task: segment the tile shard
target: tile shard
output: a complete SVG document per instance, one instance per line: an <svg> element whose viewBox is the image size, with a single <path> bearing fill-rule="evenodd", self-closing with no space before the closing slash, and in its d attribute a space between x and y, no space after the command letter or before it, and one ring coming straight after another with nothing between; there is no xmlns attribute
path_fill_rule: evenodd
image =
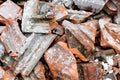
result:
<svg viewBox="0 0 120 80"><path fill-rule="evenodd" d="M11 52L16 53L18 53L22 45L23 45L26 38L22 33L20 30L17 22L13 20L8 20L2 19L1 21L3 22L4 21L6 25L6 27L2 33L0 37L0 39L3 44L4 45L7 52L8 53L13 53Z"/></svg>
<svg viewBox="0 0 120 80"><path fill-rule="evenodd" d="M92 12L88 12L81 10L82 11L72 10L67 10L68 14L69 14L68 18L71 22L75 23L79 23L78 24L85 21L89 16L93 14Z"/></svg>
<svg viewBox="0 0 120 80"><path fill-rule="evenodd" d="M76 61L73 55L70 51L66 50L67 49L61 46L61 45L65 43L61 42L58 42L58 43L54 45L54 46L49 49L48 50L45 54L44 56L45 60L47 63L53 76L53 79L68 80L80 80L78 79L78 75Z"/></svg>
<svg viewBox="0 0 120 80"><path fill-rule="evenodd" d="M95 42L96 33L97 33L95 28L90 27L90 25L86 25L88 26L79 24L76 26L78 26L80 30L84 32L92 41L94 44Z"/></svg>
<svg viewBox="0 0 120 80"><path fill-rule="evenodd" d="M0 5L0 15L6 18L7 19L11 18L11 19L15 20L23 18L22 17L22 9L16 4L10 0L7 0L7 1Z"/></svg>
<svg viewBox="0 0 120 80"><path fill-rule="evenodd" d="M9 71L4 70L0 65L0 80L14 80L15 78L15 76Z"/></svg>
<svg viewBox="0 0 120 80"><path fill-rule="evenodd" d="M76 4L74 5L77 5L79 9L82 9L91 11L95 13L97 13L101 11L106 3L109 1L107 0L91 0L93 1L87 0L74 0L72 1Z"/></svg>
<svg viewBox="0 0 120 80"><path fill-rule="evenodd" d="M66 30L65 33L66 37L65 35L68 45L69 48L76 48L82 53L86 56L84 53L85 53L85 50L84 45L81 44L74 36L69 30Z"/></svg>
<svg viewBox="0 0 120 80"><path fill-rule="evenodd" d="M26 39L24 45L20 48L18 58L22 55L24 54L24 53L27 49L31 43L34 39L35 37L35 33L33 33L27 38Z"/></svg>
<svg viewBox="0 0 120 80"><path fill-rule="evenodd" d="M49 24L51 19L56 19L54 20L60 21L68 17L68 13L66 8L64 6L54 5L52 3L44 2L38 0L32 1L34 0L30 0L28 1L26 2L28 3L25 3L23 16L22 21L22 31L24 32L28 32L43 33L50 33L50 24Z"/></svg>
<svg viewBox="0 0 120 80"><path fill-rule="evenodd" d="M34 73L39 80L46 80L45 75L45 69L43 64L41 63L43 62L38 62L38 63L34 69Z"/></svg>
<svg viewBox="0 0 120 80"><path fill-rule="evenodd" d="M103 47L110 47L114 49L116 49L114 50L118 53L120 53L120 44L116 41L117 40L113 38L106 29L105 26L105 24L110 23L104 20L105 19L100 19L99 22L101 33L101 40L100 45Z"/></svg>
<svg viewBox="0 0 120 80"><path fill-rule="evenodd" d="M78 68L79 76L80 80L103 80L102 73L101 68L102 70L102 65L99 63L80 63L78 64Z"/></svg>
<svg viewBox="0 0 120 80"><path fill-rule="evenodd" d="M54 7L55 16L54 17L55 20L60 21L68 17L68 13L66 8L64 6L60 6L56 5Z"/></svg>
<svg viewBox="0 0 120 80"><path fill-rule="evenodd" d="M111 1L113 0L109 0L106 4L104 8L105 11L110 15L116 15L117 13L117 8L116 4L113 4L115 3Z"/></svg>
<svg viewBox="0 0 120 80"><path fill-rule="evenodd" d="M110 35L111 33L112 37L118 41L119 44L120 38L120 25L111 23L109 23L105 25L105 27L109 33ZM117 39L118 39L119 40L117 40Z"/></svg>
<svg viewBox="0 0 120 80"><path fill-rule="evenodd" d="M28 48L24 47L26 48L22 50L25 50L21 52L25 52L24 53L23 57L22 55L21 58L17 64L15 69L15 73L20 73L25 76L28 76L35 66L39 60L43 55L44 53L51 44L55 38L56 36L57 35L50 34L46 35L48 34L43 35L45 34L35 34L33 39L29 41L28 39L28 43L27 43L26 42L25 47L26 45L27 44L27 46L30 46Z"/></svg>
<svg viewBox="0 0 120 80"><path fill-rule="evenodd" d="M79 26L76 25L71 23L72 22L70 22L66 20L64 20L62 24L62 25L64 28L69 30L76 38L83 46L84 44L84 46L86 50L87 55L88 54L93 50L95 49L93 41L91 40L90 39L82 30L80 30Z"/></svg>
<svg viewBox="0 0 120 80"><path fill-rule="evenodd" d="M24 11L22 21L22 31L25 32L29 32L44 33L49 33L50 28L49 23L49 19L44 19L45 16L43 15L40 15L39 12L39 8L41 5L39 7L39 2L40 4L39 0L30 0L26 2L24 6ZM43 16L43 18L41 17Z"/></svg>

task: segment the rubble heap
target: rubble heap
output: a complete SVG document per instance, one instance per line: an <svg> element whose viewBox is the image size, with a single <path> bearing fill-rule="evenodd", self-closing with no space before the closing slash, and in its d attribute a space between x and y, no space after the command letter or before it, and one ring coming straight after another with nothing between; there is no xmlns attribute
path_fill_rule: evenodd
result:
<svg viewBox="0 0 120 80"><path fill-rule="evenodd" d="M10 0L4 1L0 0L0 80L120 80L120 22L120 0L27 0L17 0L19 1L14 0Z"/></svg>

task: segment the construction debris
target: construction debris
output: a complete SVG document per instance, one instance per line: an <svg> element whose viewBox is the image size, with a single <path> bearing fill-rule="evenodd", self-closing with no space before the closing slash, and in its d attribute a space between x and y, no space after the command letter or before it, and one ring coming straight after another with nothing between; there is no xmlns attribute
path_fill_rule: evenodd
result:
<svg viewBox="0 0 120 80"><path fill-rule="evenodd" d="M72 22L77 24L78 22L78 24L85 21L91 14L92 16L92 13L90 12L81 11L73 10L67 10L68 14L69 14L69 18L68 19Z"/></svg>
<svg viewBox="0 0 120 80"><path fill-rule="evenodd" d="M120 80L120 0L12 0L0 0L0 80Z"/></svg>
<svg viewBox="0 0 120 80"><path fill-rule="evenodd" d="M45 59L48 65L53 76L53 79L68 80L80 80L78 79L78 75L76 61L73 55L70 51L68 51L65 45L65 43L61 42L59 42L56 44L45 53Z"/></svg>
<svg viewBox="0 0 120 80"><path fill-rule="evenodd" d="M85 64L79 63L78 65L79 79L82 80L103 80L102 71L102 65L99 63L86 63L88 64L84 63Z"/></svg>
<svg viewBox="0 0 120 80"><path fill-rule="evenodd" d="M101 11L106 3L109 1L107 0L91 0L93 1L87 0L73 0L76 6L77 4L78 8L85 10L87 10L97 13Z"/></svg>
<svg viewBox="0 0 120 80"><path fill-rule="evenodd" d="M53 41L55 39L55 35L50 34L48 35L37 34L32 34L35 36L31 38L33 39L31 41L30 39L30 43L28 39L28 42L27 42L23 45L24 49L23 47L24 50L22 54L24 54L20 60L18 62L15 69L16 69L15 72L16 73L20 73L25 76L30 74L30 73L33 69L39 60L42 56L43 54Z"/></svg>
<svg viewBox="0 0 120 80"><path fill-rule="evenodd" d="M1 35L0 39L3 44L4 45L6 50L8 54L13 54L14 52L14 56L15 56L19 55L19 51L21 47L24 43L26 38L25 37L21 32L20 30L17 22L13 20L8 20L2 17L1 16L1 20L0 21L3 22L5 21L6 26Z"/></svg>
<svg viewBox="0 0 120 80"><path fill-rule="evenodd" d="M84 44L84 46L86 50L86 52L84 53L88 54L95 49L93 41L85 34L84 33L80 28L81 28L81 27L70 22L65 20L64 22L63 20L62 26L63 24L64 28L69 30L76 38L83 46ZM83 39L84 39L84 40L83 41Z"/></svg>
<svg viewBox="0 0 120 80"><path fill-rule="evenodd" d="M7 0L7 1L0 5L0 15L7 19L9 19L10 18L15 20L23 18L22 17L22 11L21 7L20 7L10 0Z"/></svg>

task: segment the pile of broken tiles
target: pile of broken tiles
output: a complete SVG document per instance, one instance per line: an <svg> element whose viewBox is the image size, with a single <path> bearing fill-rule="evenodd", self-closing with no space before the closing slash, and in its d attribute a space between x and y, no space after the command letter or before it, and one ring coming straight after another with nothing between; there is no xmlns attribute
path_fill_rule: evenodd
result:
<svg viewBox="0 0 120 80"><path fill-rule="evenodd" d="M27 0L16 1L9 0L5 1L0 1L0 80L120 80L120 29L120 1L112 0L40 0L31 0L25 1Z"/></svg>

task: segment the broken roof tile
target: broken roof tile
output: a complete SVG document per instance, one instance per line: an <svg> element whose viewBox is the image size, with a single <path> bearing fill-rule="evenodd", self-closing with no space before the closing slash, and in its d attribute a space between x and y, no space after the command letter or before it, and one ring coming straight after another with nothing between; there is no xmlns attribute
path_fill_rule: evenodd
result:
<svg viewBox="0 0 120 80"><path fill-rule="evenodd" d="M68 14L69 14L68 18L71 22L75 23L79 23L78 24L85 21L89 16L93 14L92 12L88 12L81 10L80 11L74 10L67 10Z"/></svg>
<svg viewBox="0 0 120 80"><path fill-rule="evenodd" d="M110 47L114 49L119 53L120 53L120 44L116 41L117 40L113 38L108 32L105 27L105 23L106 24L110 22L103 20L105 19L100 19L99 22L101 33L101 40L100 45L103 47Z"/></svg>
<svg viewBox="0 0 120 80"><path fill-rule="evenodd" d="M10 52L17 53L18 53L22 45L23 45L26 38L25 37L20 30L17 22L13 20L6 20L8 21L4 23L6 23L6 27L2 33L0 37L1 40L3 44L4 45L7 52L8 53L12 53Z"/></svg>
<svg viewBox="0 0 120 80"><path fill-rule="evenodd" d="M43 5L44 3L45 5L45 2L39 2L39 0L30 0L26 2L24 6L24 11L22 21L22 31L25 32L29 32L44 33L49 33L50 29L49 22L50 20L45 17L46 13L43 13L45 12L41 10L48 10L46 9L41 9L41 8ZM40 8L40 12L39 11L39 6ZM39 5L39 4L40 3L40 7Z"/></svg>
<svg viewBox="0 0 120 80"><path fill-rule="evenodd" d="M117 13L117 8L116 4L115 4L110 0L106 3L106 4L104 8L105 11L110 15L116 15Z"/></svg>
<svg viewBox="0 0 120 80"><path fill-rule="evenodd" d="M95 49L93 41L81 30L80 30L79 26L76 25L71 23L72 22L70 22L66 20L64 20L62 24L64 28L69 30L76 38L85 48L86 50L87 55L88 54L93 50Z"/></svg>
<svg viewBox="0 0 120 80"><path fill-rule="evenodd" d="M14 80L15 78L15 77L11 72L5 71L0 65L0 80Z"/></svg>
<svg viewBox="0 0 120 80"><path fill-rule="evenodd" d="M66 30L65 33L66 37L65 35L67 41L68 47L71 48L77 48L80 52L85 53L85 49L83 45L79 42L69 30ZM84 53L84 55L85 55L85 54Z"/></svg>
<svg viewBox="0 0 120 80"><path fill-rule="evenodd" d="M45 75L45 69L43 64L41 63L43 62L38 62L38 63L34 69L34 73L39 80L46 80Z"/></svg>
<svg viewBox="0 0 120 80"><path fill-rule="evenodd" d="M44 53L51 44L55 38L56 36L57 35L50 34L46 35L48 34L44 35L46 34L34 34L33 37L33 39L25 43L27 44L23 45L28 47L22 47L25 48L22 52L25 54L22 56L21 57L21 61L20 59L16 66L15 71L15 73L20 73L25 76L28 76L38 62L41 57L42 57Z"/></svg>
<svg viewBox="0 0 120 80"><path fill-rule="evenodd" d="M107 23L106 25L105 23L105 27L109 33L110 35L111 33L112 37L118 41L119 44L120 38L120 25L111 23ZM118 39L119 40L117 40L117 39Z"/></svg>
<svg viewBox="0 0 120 80"><path fill-rule="evenodd" d="M16 4L10 0L7 0L7 1L0 5L0 15L1 15L7 19L12 18L14 20L21 19L22 15L22 9Z"/></svg>
<svg viewBox="0 0 120 80"><path fill-rule="evenodd" d="M54 19L58 21L60 21L68 17L68 13L66 8L63 6L61 6L55 5L53 11L55 12Z"/></svg>
<svg viewBox="0 0 120 80"><path fill-rule="evenodd" d="M79 76L80 80L103 80L102 71L101 72L102 66L100 63L80 63L78 64L78 68Z"/></svg>
<svg viewBox="0 0 120 80"><path fill-rule="evenodd" d="M101 11L106 3L109 1L107 0L95 0L89 1L91 0L73 0L75 4L76 5L77 5L79 9L82 9L91 11L95 13L97 13Z"/></svg>
<svg viewBox="0 0 120 80"><path fill-rule="evenodd" d="M58 43L54 45L54 46L49 49L48 50L45 54L44 56L45 60L47 63L53 76L53 79L69 80L79 80L78 77L77 67L75 58L74 58L73 54L62 46L61 45L65 43L62 42L58 42Z"/></svg>

